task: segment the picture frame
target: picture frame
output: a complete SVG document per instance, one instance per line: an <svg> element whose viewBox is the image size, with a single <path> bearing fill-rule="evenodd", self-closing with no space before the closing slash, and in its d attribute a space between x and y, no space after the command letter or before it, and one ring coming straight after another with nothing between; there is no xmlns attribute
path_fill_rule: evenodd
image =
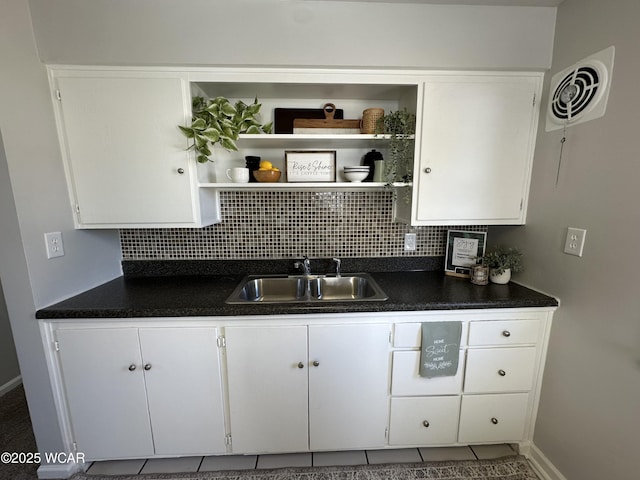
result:
<svg viewBox="0 0 640 480"><path fill-rule="evenodd" d="M336 150L329 150L299 151L289 150L285 152L285 160L288 182L336 182Z"/></svg>
<svg viewBox="0 0 640 480"><path fill-rule="evenodd" d="M487 232L478 232L455 230L448 230L447 235L445 266L445 273L446 275L470 278L471 268L478 263L478 259L485 254Z"/></svg>

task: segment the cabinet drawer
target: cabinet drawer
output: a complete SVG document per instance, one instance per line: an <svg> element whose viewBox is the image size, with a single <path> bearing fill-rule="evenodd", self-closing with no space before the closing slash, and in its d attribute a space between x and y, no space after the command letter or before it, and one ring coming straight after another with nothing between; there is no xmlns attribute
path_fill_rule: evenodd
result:
<svg viewBox="0 0 640 480"><path fill-rule="evenodd" d="M420 351L397 351L393 353L392 382L392 395L397 396L435 395L450 394L457 394L461 392L464 367L464 350L460 350L458 369L456 376L448 376L429 378L423 377L419 375L420 358Z"/></svg>
<svg viewBox="0 0 640 480"><path fill-rule="evenodd" d="M483 321L470 322L469 331L469 346L502 345L510 345L535 344L539 341L543 323L539 320L509 320L507 321Z"/></svg>
<svg viewBox="0 0 640 480"><path fill-rule="evenodd" d="M394 337L393 346L397 348L420 348L422 341L422 323L400 323L394 325ZM462 346L466 344L467 331L468 327L468 323L463 321L462 326L460 345ZM442 319L436 319L439 321Z"/></svg>
<svg viewBox="0 0 640 480"><path fill-rule="evenodd" d="M449 397L401 398L393 398L391 402L391 411L389 445L418 445L422 446L455 443L457 435L460 400L459 395Z"/></svg>
<svg viewBox="0 0 640 480"><path fill-rule="evenodd" d="M492 442L502 442L519 441L523 439L525 424L527 417L528 394L504 394L502 395L479 395L463 396L461 408L458 442L463 443Z"/></svg>
<svg viewBox="0 0 640 480"><path fill-rule="evenodd" d="M467 352L466 372L464 386L464 393L479 393L502 392L527 391L531 388L535 368L536 352L536 347L524 347L518 348L483 349L471 350Z"/></svg>

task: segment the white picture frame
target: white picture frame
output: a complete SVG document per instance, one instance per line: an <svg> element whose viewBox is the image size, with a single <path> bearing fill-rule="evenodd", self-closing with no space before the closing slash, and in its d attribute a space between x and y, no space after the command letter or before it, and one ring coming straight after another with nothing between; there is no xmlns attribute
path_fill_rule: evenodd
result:
<svg viewBox="0 0 640 480"><path fill-rule="evenodd" d="M288 182L336 182L336 150L318 150L316 151L285 151L285 159Z"/></svg>

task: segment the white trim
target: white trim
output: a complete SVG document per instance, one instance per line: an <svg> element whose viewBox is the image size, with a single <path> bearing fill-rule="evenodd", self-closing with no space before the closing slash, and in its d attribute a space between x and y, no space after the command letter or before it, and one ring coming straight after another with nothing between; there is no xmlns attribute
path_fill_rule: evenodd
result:
<svg viewBox="0 0 640 480"><path fill-rule="evenodd" d="M89 464L83 463L70 463L68 464L44 464L39 467L37 471L37 477L40 479L65 479L69 478L75 473L84 471L88 468Z"/></svg>
<svg viewBox="0 0 640 480"><path fill-rule="evenodd" d="M18 376L10 380L4 384L0 386L0 397L4 395L18 386L22 383L22 379L21 375L18 375Z"/></svg>
<svg viewBox="0 0 640 480"><path fill-rule="evenodd" d="M535 472L545 480L567 480L566 478L541 451L537 446L531 445L530 449L526 455L532 465Z"/></svg>

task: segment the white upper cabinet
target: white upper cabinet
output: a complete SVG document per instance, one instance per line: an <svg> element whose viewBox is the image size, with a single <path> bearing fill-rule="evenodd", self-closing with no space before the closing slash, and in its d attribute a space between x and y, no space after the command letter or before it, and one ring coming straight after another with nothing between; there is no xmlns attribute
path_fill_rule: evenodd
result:
<svg viewBox="0 0 640 480"><path fill-rule="evenodd" d="M414 188L410 218L412 224L419 225L521 224L525 222L527 201L538 116L542 75L537 73L492 75L479 73L462 75L432 76L425 79L423 102L420 152L414 167Z"/></svg>
<svg viewBox="0 0 640 480"><path fill-rule="evenodd" d="M219 221L216 199L209 191L209 199L202 196L196 187L194 162L186 150L187 142L178 129L177 125L186 123L190 116L190 96L187 82L182 74L140 71L66 70L51 70L61 143L77 228L91 228L201 226Z"/></svg>
<svg viewBox="0 0 640 480"><path fill-rule="evenodd" d="M251 103L257 97L262 106L258 120L262 125L274 120L276 108L321 108L328 102L343 110L345 119L360 119L365 108L384 108L385 113L405 109L417 115L413 185L404 185L395 197L395 220L418 225L459 225L524 224L538 117L542 73L441 72L372 70L312 69L200 68L175 69L56 67L50 69L59 133L77 228L198 227L220 222L219 190L265 189L318 190L384 188L385 182L349 183L341 173L344 166L361 164L364 155L372 149L380 151L388 162L392 152L388 136L356 133L308 133L242 134L237 142L238 151L227 151L216 144L211 161L198 165L177 125L191 124L191 96L220 97ZM287 182L285 155L286 150L335 150L335 182ZM278 183L231 183L225 174L230 167L245 166L245 156L257 156L270 161L283 172Z"/></svg>

